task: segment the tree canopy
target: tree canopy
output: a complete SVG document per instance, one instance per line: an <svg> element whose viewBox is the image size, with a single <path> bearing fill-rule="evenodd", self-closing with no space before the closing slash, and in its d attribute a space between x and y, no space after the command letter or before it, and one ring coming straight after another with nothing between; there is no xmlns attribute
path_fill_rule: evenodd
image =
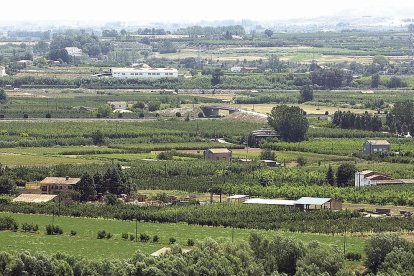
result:
<svg viewBox="0 0 414 276"><path fill-rule="evenodd" d="M300 108L294 106L290 107L286 105L281 105L273 108L268 118L268 124L276 130L280 134L282 139L286 141L293 142L303 141L306 137L306 135L309 125L305 112Z"/></svg>

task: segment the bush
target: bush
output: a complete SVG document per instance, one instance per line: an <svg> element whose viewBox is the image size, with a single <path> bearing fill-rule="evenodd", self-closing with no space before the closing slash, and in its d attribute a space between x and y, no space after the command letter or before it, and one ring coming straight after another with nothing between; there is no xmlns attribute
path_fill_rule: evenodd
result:
<svg viewBox="0 0 414 276"><path fill-rule="evenodd" d="M144 113L140 113L139 116L139 118L144 118L145 114L144 116Z"/></svg>
<svg viewBox="0 0 414 276"><path fill-rule="evenodd" d="M169 238L169 243L171 244L175 244L176 243L176 239L174 237L170 237L172 238Z"/></svg>
<svg viewBox="0 0 414 276"><path fill-rule="evenodd" d="M23 223L22 226L22 231L25 232L37 232L39 228L39 227L36 223L36 225L25 223Z"/></svg>
<svg viewBox="0 0 414 276"><path fill-rule="evenodd" d="M49 118L51 118L51 114L49 113L48 112L45 116L45 118L51 119Z"/></svg>
<svg viewBox="0 0 414 276"><path fill-rule="evenodd" d="M345 258L348 260L353 261L359 261L361 258L362 257L360 253L349 252L345 254Z"/></svg>
<svg viewBox="0 0 414 276"><path fill-rule="evenodd" d="M194 246L195 242L194 244L194 240L190 239L187 240L187 245L190 246Z"/></svg>
<svg viewBox="0 0 414 276"><path fill-rule="evenodd" d="M198 114L198 118L203 118L204 116L203 112L199 112Z"/></svg>
<svg viewBox="0 0 414 276"><path fill-rule="evenodd" d="M123 240L128 240L129 235L127 234L129 233L123 233L122 232L121 237Z"/></svg>
<svg viewBox="0 0 414 276"><path fill-rule="evenodd" d="M59 235L63 234L63 229L61 227L56 225L52 225L48 224L47 226L46 224L46 234L49 235Z"/></svg>
<svg viewBox="0 0 414 276"><path fill-rule="evenodd" d="M107 235L105 230L100 230L102 231L98 231L97 235L97 239L104 239L106 236Z"/></svg>
<svg viewBox="0 0 414 276"><path fill-rule="evenodd" d="M1 217L0 220L0 231L9 230L13 231L17 231L18 229L18 225L14 219L10 217Z"/></svg>
<svg viewBox="0 0 414 276"><path fill-rule="evenodd" d="M23 116L24 119L27 119L29 117L28 114L25 113Z"/></svg>
<svg viewBox="0 0 414 276"><path fill-rule="evenodd" d="M75 230L71 230L70 233L71 236L76 236L77 232Z"/></svg>
<svg viewBox="0 0 414 276"><path fill-rule="evenodd" d="M387 254L397 248L408 248L409 245L407 241L397 235L397 234L380 233L372 236L372 237L367 243L365 247L365 251L367 255L367 258L365 264L368 269L375 274L376 274L379 268L383 262Z"/></svg>
<svg viewBox="0 0 414 276"><path fill-rule="evenodd" d="M112 234L108 232L109 233L107 233L105 238L108 239L110 239L114 236Z"/></svg>
<svg viewBox="0 0 414 276"><path fill-rule="evenodd" d="M131 234L130 236L129 234L129 239L130 241L134 241L135 240L135 236Z"/></svg>
<svg viewBox="0 0 414 276"><path fill-rule="evenodd" d="M150 236L149 235L145 233L141 233L140 236L140 241L143 242L148 242L150 240Z"/></svg>
<svg viewBox="0 0 414 276"><path fill-rule="evenodd" d="M175 115L176 117L180 118L181 117L181 113L180 112L176 112Z"/></svg>
<svg viewBox="0 0 414 276"><path fill-rule="evenodd" d="M158 235L154 235L152 239L152 242L155 243L159 242L159 238Z"/></svg>
<svg viewBox="0 0 414 276"><path fill-rule="evenodd" d="M298 162L299 166L303 166L306 165L307 161L303 156L299 156L297 159L297 164Z"/></svg>

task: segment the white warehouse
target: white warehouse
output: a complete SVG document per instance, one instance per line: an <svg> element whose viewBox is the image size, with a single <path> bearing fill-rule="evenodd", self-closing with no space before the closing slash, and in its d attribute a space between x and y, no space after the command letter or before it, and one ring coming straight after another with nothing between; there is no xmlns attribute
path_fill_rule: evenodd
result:
<svg viewBox="0 0 414 276"><path fill-rule="evenodd" d="M132 68L112 68L110 72L111 72L112 77L121 78L167 78L165 77L172 78L177 78L178 76L178 70L173 68L136 68L130 67Z"/></svg>

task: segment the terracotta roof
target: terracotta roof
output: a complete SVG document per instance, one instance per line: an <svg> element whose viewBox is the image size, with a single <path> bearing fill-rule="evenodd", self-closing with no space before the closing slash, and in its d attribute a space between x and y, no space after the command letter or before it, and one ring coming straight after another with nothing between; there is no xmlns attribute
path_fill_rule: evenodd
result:
<svg viewBox="0 0 414 276"><path fill-rule="evenodd" d="M75 178L57 177L47 177L41 181L40 184L42 185L46 185L53 184L60 185L64 184L69 185L75 185L80 182L80 178Z"/></svg>
<svg viewBox="0 0 414 276"><path fill-rule="evenodd" d="M372 145L390 145L390 143L386 140L367 140L368 143Z"/></svg>
<svg viewBox="0 0 414 276"><path fill-rule="evenodd" d="M208 149L209 152L210 150L210 152L215 154L222 153L230 153L231 151L226 148L211 148L213 149Z"/></svg>

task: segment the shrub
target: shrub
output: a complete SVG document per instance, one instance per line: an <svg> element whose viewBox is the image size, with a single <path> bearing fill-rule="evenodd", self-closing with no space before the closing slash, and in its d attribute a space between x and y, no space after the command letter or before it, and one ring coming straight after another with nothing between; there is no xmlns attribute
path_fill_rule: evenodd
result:
<svg viewBox="0 0 414 276"><path fill-rule="evenodd" d="M51 114L49 113L48 112L45 116L45 118L51 119L49 118L51 118Z"/></svg>
<svg viewBox="0 0 414 276"><path fill-rule="evenodd" d="M104 230L100 230L102 231L98 231L97 235L97 239L104 239L106 236L106 231Z"/></svg>
<svg viewBox="0 0 414 276"><path fill-rule="evenodd" d="M370 271L376 274L379 268L383 262L387 254L397 248L408 248L408 242L396 234L380 233L372 236L372 237L367 243L365 247L365 251L367 255L367 258L365 264Z"/></svg>
<svg viewBox="0 0 414 276"><path fill-rule="evenodd" d="M139 116L139 118L144 118L145 114L144 116L144 113L140 113Z"/></svg>
<svg viewBox="0 0 414 276"><path fill-rule="evenodd" d="M24 119L27 119L29 117L28 114L25 113L23 116Z"/></svg>
<svg viewBox="0 0 414 276"><path fill-rule="evenodd" d="M18 225L14 219L10 217L4 217L0 218L0 231L9 230L13 231L17 231L18 229Z"/></svg>
<svg viewBox="0 0 414 276"><path fill-rule="evenodd" d="M25 232L37 232L39 228L37 224L36 225L25 223L23 223L22 226L22 231Z"/></svg>
<svg viewBox="0 0 414 276"><path fill-rule="evenodd" d="M181 113L180 112L176 112L175 115L175 116L179 118L180 116L181 118Z"/></svg>
<svg viewBox="0 0 414 276"><path fill-rule="evenodd" d="M204 116L203 112L199 112L198 114L198 118L203 118Z"/></svg>
<svg viewBox="0 0 414 276"><path fill-rule="evenodd" d="M170 237L172 238L169 238L169 243L171 244L175 244L176 243L176 239L174 237Z"/></svg>
<svg viewBox="0 0 414 276"><path fill-rule="evenodd" d="M134 241L135 240L135 236L131 234L130 236L129 234L129 239L130 241Z"/></svg>
<svg viewBox="0 0 414 276"><path fill-rule="evenodd" d="M141 233L140 236L140 241L143 242L148 242L150 240L150 236L149 235L145 233Z"/></svg>
<svg viewBox="0 0 414 276"><path fill-rule="evenodd" d="M303 166L306 165L307 161L303 156L299 156L297 159L297 164L298 162L299 166Z"/></svg>
<svg viewBox="0 0 414 276"><path fill-rule="evenodd" d="M108 232L109 233L107 233L105 238L108 239L110 239L114 236L112 234Z"/></svg>
<svg viewBox="0 0 414 276"><path fill-rule="evenodd" d="M187 240L187 245L190 246L194 246L195 242L194 244L194 240L190 239Z"/></svg>
<svg viewBox="0 0 414 276"><path fill-rule="evenodd" d="M78 233L74 230L71 230L70 233L71 236L74 236Z"/></svg>
<svg viewBox="0 0 414 276"><path fill-rule="evenodd" d="M128 235L129 237L128 233L123 233L122 232L121 237L123 240L128 240Z"/></svg>
<svg viewBox="0 0 414 276"><path fill-rule="evenodd" d="M47 226L46 224L46 234L49 235L59 235L63 234L63 229L61 227L56 225L52 225L48 224Z"/></svg>
<svg viewBox="0 0 414 276"><path fill-rule="evenodd" d="M361 259L361 254L359 253L349 252L345 254L345 258L348 260L353 261L357 261Z"/></svg>
<svg viewBox="0 0 414 276"><path fill-rule="evenodd" d="M154 235L152 239L152 242L155 243L159 242L159 238L158 235Z"/></svg>

